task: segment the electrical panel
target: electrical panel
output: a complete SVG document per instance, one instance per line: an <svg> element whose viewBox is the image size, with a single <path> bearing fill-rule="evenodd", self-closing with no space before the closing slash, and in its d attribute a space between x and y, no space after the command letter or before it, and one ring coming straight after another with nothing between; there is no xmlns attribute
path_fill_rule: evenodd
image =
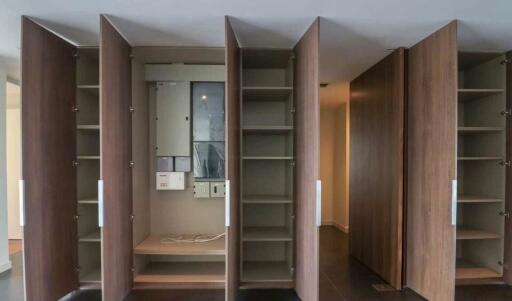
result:
<svg viewBox="0 0 512 301"><path fill-rule="evenodd" d="M156 190L185 190L185 172L156 172Z"/></svg>
<svg viewBox="0 0 512 301"><path fill-rule="evenodd" d="M220 198L225 197L225 183L223 182L210 182L210 197L215 198Z"/></svg>
<svg viewBox="0 0 512 301"><path fill-rule="evenodd" d="M209 198L210 196L210 183L208 182L195 182L194 187L194 197L197 198Z"/></svg>

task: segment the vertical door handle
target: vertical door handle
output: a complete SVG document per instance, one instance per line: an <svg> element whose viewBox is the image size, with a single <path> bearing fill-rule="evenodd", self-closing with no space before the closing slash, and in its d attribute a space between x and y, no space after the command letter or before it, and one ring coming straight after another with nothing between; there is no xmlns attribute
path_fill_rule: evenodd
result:
<svg viewBox="0 0 512 301"><path fill-rule="evenodd" d="M230 184L230 180L225 180L225 226L228 227L230 226Z"/></svg>
<svg viewBox="0 0 512 301"><path fill-rule="evenodd" d="M316 183L316 224L319 228L321 225L321 203L322 195L321 197L322 191L322 185L321 180L317 180Z"/></svg>
<svg viewBox="0 0 512 301"><path fill-rule="evenodd" d="M20 226L23 227L25 226L25 217L24 213L25 209L25 185L24 180L19 180L18 184L19 186L19 210Z"/></svg>
<svg viewBox="0 0 512 301"><path fill-rule="evenodd" d="M104 221L104 184L103 180L98 180L98 225L100 228L103 227Z"/></svg>
<svg viewBox="0 0 512 301"><path fill-rule="evenodd" d="M453 226L456 226L457 222L457 180L452 180L452 187L451 196L452 200L451 215L451 222Z"/></svg>

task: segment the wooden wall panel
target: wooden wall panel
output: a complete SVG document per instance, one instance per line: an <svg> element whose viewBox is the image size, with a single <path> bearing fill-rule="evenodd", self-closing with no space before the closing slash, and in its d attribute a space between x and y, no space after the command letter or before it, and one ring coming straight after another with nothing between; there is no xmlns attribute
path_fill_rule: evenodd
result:
<svg viewBox="0 0 512 301"><path fill-rule="evenodd" d="M131 217L132 211L132 171L129 164L132 159L132 142L131 115L130 111L132 91L131 84L131 47L116 30L105 17L101 15L100 42L101 119L101 163L101 177L104 182L104 225L102 230L103 290L103 300L123 300L131 290L133 281L132 268L133 264L132 227Z"/></svg>
<svg viewBox="0 0 512 301"><path fill-rule="evenodd" d="M398 290L402 288L402 259L404 155L404 115L405 97L404 80L405 50L401 47L352 81L350 85L350 140L350 225L349 240L350 254L362 262Z"/></svg>
<svg viewBox="0 0 512 301"><path fill-rule="evenodd" d="M512 218L505 218L504 262L505 264L503 271L504 280L508 285L512 285ZM511 213L512 211L512 170L509 168L506 169L506 190L505 211ZM508 109L512 108L512 63L506 64L506 106ZM507 130L506 137L506 148L507 152L506 155L508 161L512 160L512 120L509 116L506 126ZM512 50L506 54L507 59L512 62Z"/></svg>
<svg viewBox="0 0 512 301"><path fill-rule="evenodd" d="M78 249L77 224L75 218L77 211L76 180L76 170L73 166L76 151L76 132L75 115L72 110L76 103L76 83L75 79L76 61L74 57L75 47L43 28L26 17L22 17L22 83L21 87L22 99L22 178L25 182L25 225L23 229L25 282L26 300L54 301L78 288Z"/></svg>
<svg viewBox="0 0 512 301"><path fill-rule="evenodd" d="M316 223L316 183L320 178L320 147L319 72L319 39L320 23L318 18L311 26L295 47L295 60L294 89L296 113L295 125L295 147L296 163L295 176L296 230L295 284L298 295L304 301L316 301L319 297L319 229Z"/></svg>
<svg viewBox="0 0 512 301"><path fill-rule="evenodd" d="M232 301L236 300L240 279L239 271L240 253L240 247L239 243L240 233L239 217L240 195L240 108L240 48L228 17L226 17L225 22L226 48L225 53L226 57L225 61L226 65L226 115L226 169L227 173L226 177L230 182L230 225L226 230L227 235L226 244L227 255L226 264L226 301Z"/></svg>
<svg viewBox="0 0 512 301"><path fill-rule="evenodd" d="M407 218L407 286L431 301L454 301L455 277L455 228L451 223L452 197L452 180L456 180L457 72L457 22L452 22L413 47L409 51L408 69L409 75L408 119Z"/></svg>

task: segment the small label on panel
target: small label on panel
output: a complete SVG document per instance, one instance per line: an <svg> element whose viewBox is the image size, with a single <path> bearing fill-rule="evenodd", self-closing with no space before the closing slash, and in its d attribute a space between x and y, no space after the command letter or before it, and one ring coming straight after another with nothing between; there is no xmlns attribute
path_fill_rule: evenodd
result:
<svg viewBox="0 0 512 301"><path fill-rule="evenodd" d="M19 180L19 209L20 225L22 228L25 224L25 217L24 213L25 207L25 189L24 180Z"/></svg>
<svg viewBox="0 0 512 301"><path fill-rule="evenodd" d="M227 180L225 182L225 226L228 227L230 226L230 182L231 181Z"/></svg>
<svg viewBox="0 0 512 301"><path fill-rule="evenodd" d="M321 195L322 191L322 187L321 180L317 180L316 183L316 224L318 227L321 226L321 199L322 199Z"/></svg>
<svg viewBox="0 0 512 301"><path fill-rule="evenodd" d="M457 222L457 180L452 180L452 204L451 221L453 226L456 226Z"/></svg>
<svg viewBox="0 0 512 301"><path fill-rule="evenodd" d="M98 225L99 227L103 227L104 209L104 184L103 180L98 180Z"/></svg>

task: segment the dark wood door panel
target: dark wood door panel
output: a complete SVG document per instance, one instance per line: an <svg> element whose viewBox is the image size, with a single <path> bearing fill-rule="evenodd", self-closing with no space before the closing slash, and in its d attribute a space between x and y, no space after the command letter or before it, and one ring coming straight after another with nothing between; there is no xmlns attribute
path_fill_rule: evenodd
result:
<svg viewBox="0 0 512 301"><path fill-rule="evenodd" d="M227 74L226 89L226 151L226 169L227 173L226 177L230 182L230 203L227 205L230 206L230 224L226 230L227 234L226 247L227 252L226 267L226 300L231 301L236 300L240 279L239 271L240 253L239 237L240 237L239 213L240 195L240 160L239 156L240 150L240 48L228 17L226 17L225 22L226 48L226 70Z"/></svg>
<svg viewBox="0 0 512 301"><path fill-rule="evenodd" d="M294 94L296 111L295 116L295 154L296 158L295 181L296 221L295 283L297 293L303 301L316 301L319 297L319 231L316 219L317 210L316 197L317 182L320 178L319 163L320 144L319 89L319 40L320 22L318 18L310 27L295 47Z"/></svg>
<svg viewBox="0 0 512 301"><path fill-rule="evenodd" d="M455 227L451 222L452 199L452 180L456 180L457 72L457 22L452 22L413 47L409 51L408 69L409 77L408 117L407 200L407 282L407 286L429 300L436 301L450 301L454 300L455 278Z"/></svg>
<svg viewBox="0 0 512 301"><path fill-rule="evenodd" d="M23 229L25 284L27 300L54 301L78 288L77 257L77 227L75 216L77 211L76 188L76 171L72 164L75 159L76 142L74 107L76 102L75 95L76 84L75 79L76 66L74 57L75 47L27 18L22 17L22 82L21 86L22 100L22 177L25 182L25 225Z"/></svg>
<svg viewBox="0 0 512 301"><path fill-rule="evenodd" d="M104 225L102 230L103 290L103 300L123 300L130 292L133 282L133 276L132 272L133 260L132 224L130 216L132 215L132 174L130 164L132 159L131 102L131 47L104 16L101 16L100 47L101 113L101 177L104 182Z"/></svg>
<svg viewBox="0 0 512 301"><path fill-rule="evenodd" d="M397 289L402 287L402 260L404 155L404 117L405 96L404 81L405 49L399 48L351 82L350 87L350 198L350 234L350 254L361 261Z"/></svg>
<svg viewBox="0 0 512 301"><path fill-rule="evenodd" d="M508 285L512 285L512 218L505 218L505 231L504 262L505 264L503 272L504 276L504 280ZM510 214L512 211L512 171L509 167L506 172L506 188L505 211ZM506 106L509 111L512 106L512 63L508 63L506 67ZM507 154L507 159L508 161L512 160L512 119L508 117L507 123L506 144ZM512 50L506 54L508 62L512 62Z"/></svg>

